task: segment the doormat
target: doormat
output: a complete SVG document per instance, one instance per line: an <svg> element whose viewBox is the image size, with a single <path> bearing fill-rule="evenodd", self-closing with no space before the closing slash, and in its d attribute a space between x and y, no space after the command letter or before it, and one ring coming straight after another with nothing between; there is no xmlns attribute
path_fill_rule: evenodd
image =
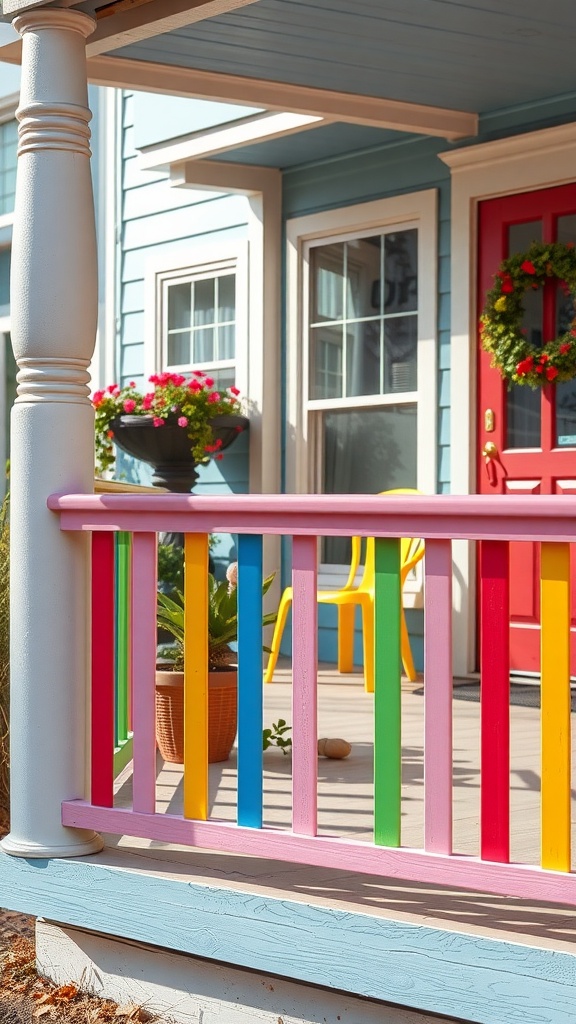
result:
<svg viewBox="0 0 576 1024"><path fill-rule="evenodd" d="M510 705L540 708L540 686L532 684L526 685L512 683L510 689ZM458 684L453 687L453 695L454 699L476 702L480 702L480 682L472 682L474 683ZM571 712L576 714L576 692L571 690ZM425 695L423 687L414 692L420 695Z"/></svg>

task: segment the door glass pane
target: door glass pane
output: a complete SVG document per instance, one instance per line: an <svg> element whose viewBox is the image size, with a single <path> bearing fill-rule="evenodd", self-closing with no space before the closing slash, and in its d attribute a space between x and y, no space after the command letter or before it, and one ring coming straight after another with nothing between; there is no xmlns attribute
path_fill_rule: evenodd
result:
<svg viewBox="0 0 576 1024"><path fill-rule="evenodd" d="M556 400L556 446L561 447L576 447L576 380L556 384L555 390ZM557 318L556 327L557 335L562 334L569 330L576 315L573 297L565 296L561 288L557 288L556 295L556 312ZM557 218L557 241L564 243L576 243L576 215L568 215Z"/></svg>
<svg viewBox="0 0 576 1024"><path fill-rule="evenodd" d="M235 355L235 328L234 323L218 327L218 360L233 359Z"/></svg>
<svg viewBox="0 0 576 1024"><path fill-rule="evenodd" d="M342 410L323 414L323 489L324 493L375 493L397 487L417 487L417 411L415 403L377 409ZM349 564L351 553L350 538L326 538L324 546L323 561L338 564Z"/></svg>
<svg viewBox="0 0 576 1024"><path fill-rule="evenodd" d="M506 448L539 448L541 444L541 397L540 390L534 390L527 386L514 385L507 393L507 425ZM543 304L543 293L541 288L536 291L528 290L525 295L523 325L527 339L534 347L542 346ZM509 254L527 250L532 242L542 240L542 221L533 221L509 226L508 249Z"/></svg>

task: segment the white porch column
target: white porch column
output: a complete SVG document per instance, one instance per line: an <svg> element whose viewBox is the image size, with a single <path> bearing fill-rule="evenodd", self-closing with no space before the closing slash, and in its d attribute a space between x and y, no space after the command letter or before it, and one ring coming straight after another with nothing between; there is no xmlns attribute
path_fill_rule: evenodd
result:
<svg viewBox="0 0 576 1024"><path fill-rule="evenodd" d="M57 491L90 492L93 488L93 412L88 399L88 367L94 348L97 313L97 267L89 140L85 40L95 26L91 18L75 10L39 8L16 17L13 24L23 39L18 172L12 264L12 340L18 367L18 395L12 416L11 475L11 832L1 845L7 853L27 857L73 856L97 852L103 845L98 835L61 826L61 801L85 796L86 726L86 689L88 658L88 538L60 533L58 518L45 507L48 494Z"/></svg>

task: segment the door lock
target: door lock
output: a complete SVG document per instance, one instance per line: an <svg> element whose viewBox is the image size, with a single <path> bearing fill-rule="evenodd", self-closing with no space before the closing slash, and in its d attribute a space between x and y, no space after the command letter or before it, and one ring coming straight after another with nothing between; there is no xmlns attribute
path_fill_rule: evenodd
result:
<svg viewBox="0 0 576 1024"><path fill-rule="evenodd" d="M491 441L487 441L484 445L482 450L482 454L487 461L493 459L498 459L498 451L497 447L495 443Z"/></svg>

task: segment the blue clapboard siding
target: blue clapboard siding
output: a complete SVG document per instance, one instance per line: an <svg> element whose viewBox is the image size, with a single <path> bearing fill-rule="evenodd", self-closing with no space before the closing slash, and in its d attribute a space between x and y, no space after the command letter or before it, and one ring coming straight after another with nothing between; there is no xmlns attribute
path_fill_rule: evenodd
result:
<svg viewBox="0 0 576 1024"><path fill-rule="evenodd" d="M120 337L117 372L122 383L134 379L140 387L144 384L144 340L146 305L154 297L145 295L145 272L151 260L166 259L166 265L180 260L183 267L190 265L192 248L197 253L199 244L246 237L247 202L244 197L199 190L172 188L164 172L139 171L137 146L161 142L181 133L197 130L249 113L248 109L214 104L126 92L122 96L121 152L122 174L122 223L120 247L120 290L119 303ZM248 488L248 441L243 436L221 461L200 468L196 491L215 493L246 492ZM118 459L118 472L130 479L148 483L152 475L148 467L122 456ZM230 538L217 549L216 555L226 562L230 552Z"/></svg>

